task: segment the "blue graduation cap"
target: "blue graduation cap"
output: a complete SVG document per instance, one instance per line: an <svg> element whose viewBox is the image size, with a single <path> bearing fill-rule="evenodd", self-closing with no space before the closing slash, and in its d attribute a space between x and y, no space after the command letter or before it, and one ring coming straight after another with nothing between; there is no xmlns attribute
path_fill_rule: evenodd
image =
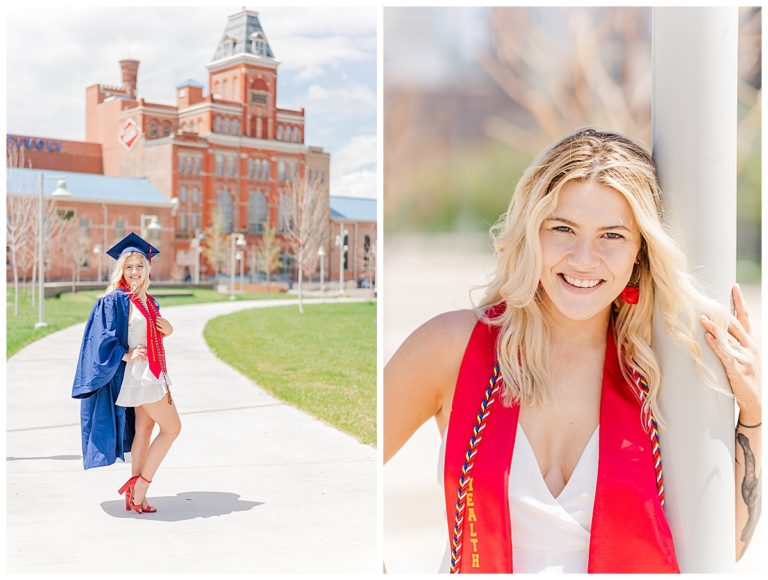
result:
<svg viewBox="0 0 768 580"><path fill-rule="evenodd" d="M151 258L159 254L159 250L153 246L136 234L131 232L106 252L110 256L116 260L120 258L124 254L130 252L137 252L143 254L151 263Z"/></svg>

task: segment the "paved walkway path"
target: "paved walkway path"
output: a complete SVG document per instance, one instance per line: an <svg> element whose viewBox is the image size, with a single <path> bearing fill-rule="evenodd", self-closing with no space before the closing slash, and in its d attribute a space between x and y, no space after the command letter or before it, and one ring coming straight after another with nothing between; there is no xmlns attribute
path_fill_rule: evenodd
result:
<svg viewBox="0 0 768 580"><path fill-rule="evenodd" d="M254 383L216 358L206 346L202 333L208 319L247 308L264 308L296 303L282 300L189 305L162 309L176 330L166 343L175 401L182 417L182 432L156 475L149 496L158 513L140 515L125 511L116 490L131 473L126 463L83 471L80 443L79 402L69 398L84 324L64 329L26 347L7 362L7 572L359 572L378 572L376 561L376 450L268 395Z"/></svg>

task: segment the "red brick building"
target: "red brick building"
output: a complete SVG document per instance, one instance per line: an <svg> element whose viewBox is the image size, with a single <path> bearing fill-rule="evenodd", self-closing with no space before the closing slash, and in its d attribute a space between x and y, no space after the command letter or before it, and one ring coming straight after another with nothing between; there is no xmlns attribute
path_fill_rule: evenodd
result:
<svg viewBox="0 0 768 580"><path fill-rule="evenodd" d="M176 104L150 103L137 94L139 61L120 60L121 84L115 87L97 83L86 88L86 142L43 139L8 135L8 144L24 149L32 168L144 178L167 199L169 215L161 220L164 257L172 263L169 277L180 280L195 267L193 240L197 233L211 226L217 209L222 214L225 232L242 232L247 240L246 255L259 241L265 224L280 228L283 189L293 181L307 178L319 184L324 196L329 196L329 154L320 147L307 146L304 141L304 110L291 110L277 107L278 64L256 12L244 9L229 17L211 62L207 64L209 93L205 94L202 83L189 79L176 86ZM94 244L102 238L110 240L117 234L114 224L94 215L89 222L101 234L92 236ZM358 262L346 260L345 279L358 280ZM329 259L334 247L329 248L326 276L338 276L338 260ZM365 235L348 243L349 251L364 251ZM214 273L203 257L202 274L205 279ZM132 216L125 215L130 230L140 231ZM286 249L283 255L283 268L293 269ZM245 273L250 273L252 260L245 256ZM375 218L371 234L375 240Z"/></svg>
<svg viewBox="0 0 768 580"><path fill-rule="evenodd" d="M175 219L174 252L179 273L194 264L191 242L196 232L211 225L215 208L219 208L224 216L225 231L243 232L250 247L266 223L279 224L280 198L284 186L289 182L307 177L317 179L328 196L329 155L318 147L307 147L304 143L304 111L279 108L277 104L278 65L256 12L244 10L230 16L212 61L207 65L209 93L204 95L203 85L193 80L184 81L176 87L176 104L149 103L137 95L139 61L121 60L122 82L120 86L93 85L86 88L86 141L101 144L104 175L143 176L169 198L179 200ZM142 134L130 150L117 140L121 127L134 122Z"/></svg>

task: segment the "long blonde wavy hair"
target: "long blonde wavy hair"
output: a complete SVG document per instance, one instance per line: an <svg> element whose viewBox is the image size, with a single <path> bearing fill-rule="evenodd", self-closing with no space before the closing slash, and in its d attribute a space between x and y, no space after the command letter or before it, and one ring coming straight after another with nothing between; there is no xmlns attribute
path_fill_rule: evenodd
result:
<svg viewBox="0 0 768 580"><path fill-rule="evenodd" d="M725 394L732 395L718 386L713 372L701 360L702 350L694 335L699 326L698 315L703 312L710 317L722 333L726 332L729 315L727 310L701 292L688 270L686 257L665 228L655 165L651 156L643 146L622 135L585 128L555 144L527 169L518 183L508 208L491 230L497 261L497 269L476 309L478 316L490 325L500 326L497 355L504 381L504 401L507 405L517 402L540 405L547 399L550 388L547 359L549 336L539 283L542 267L542 256L539 235L540 227L556 206L560 189L569 181L595 183L609 187L623 195L629 204L642 237L635 276L639 275L640 301L634 305L615 299L611 318L623 375L632 384L635 371L643 376L649 385L649 394L643 405L643 412L652 411L659 420L658 396L661 377L660 366L652 346L652 328L655 298L668 335L685 349L694 360L699 373L708 385ZM503 313L492 318L486 312L490 307L505 305ZM728 353L738 358L740 354L724 343Z"/></svg>
<svg viewBox="0 0 768 580"><path fill-rule="evenodd" d="M105 293L109 293L118 288L121 280L124 276L125 265L127 260L130 256L137 256L143 261L145 275L141 284L132 289L141 302L146 302L146 295L150 282L150 275L151 265L145 256L139 252L127 252L119 257L111 274L109 284Z"/></svg>

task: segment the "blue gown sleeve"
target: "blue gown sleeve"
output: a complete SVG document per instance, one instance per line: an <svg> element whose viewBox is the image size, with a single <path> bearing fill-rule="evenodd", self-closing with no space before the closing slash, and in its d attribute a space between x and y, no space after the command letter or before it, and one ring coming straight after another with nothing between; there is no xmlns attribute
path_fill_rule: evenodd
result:
<svg viewBox="0 0 768 580"><path fill-rule="evenodd" d="M123 335L127 333L127 318L122 311L120 302L113 293L99 299L94 306L86 324L72 390L72 398L82 398L90 396L111 381L117 372L127 349Z"/></svg>

